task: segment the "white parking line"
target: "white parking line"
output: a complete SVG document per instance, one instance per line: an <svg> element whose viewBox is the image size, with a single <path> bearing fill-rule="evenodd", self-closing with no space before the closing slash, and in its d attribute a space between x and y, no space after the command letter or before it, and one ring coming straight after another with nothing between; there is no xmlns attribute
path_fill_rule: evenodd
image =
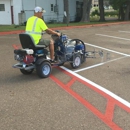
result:
<svg viewBox="0 0 130 130"><path fill-rule="evenodd" d="M130 103L127 101L118 96L110 91L95 83L76 73L77 72L92 68L103 65L103 64L114 61L118 60L123 58L130 57L130 55L128 54L123 53L112 50L98 46L87 43L84 44L95 47L109 51L117 54L123 55L124 56L116 59L115 59L105 62L101 63L91 66L78 70L77 70L73 72L70 70L64 67L62 67L63 69L71 73L81 79L91 84L95 87L104 92L107 94L120 102L130 108Z"/></svg>
<svg viewBox="0 0 130 130"><path fill-rule="evenodd" d="M130 41L130 39L118 37L108 35L100 34L94 34L96 35L105 37L109 37L117 39L125 40Z"/></svg>
<svg viewBox="0 0 130 130"><path fill-rule="evenodd" d="M79 72L93 68L103 65L105 63L98 63L100 64L96 64L85 68L74 71L72 71L76 73Z"/></svg>
<svg viewBox="0 0 130 130"><path fill-rule="evenodd" d="M78 72L86 70L100 66L105 64L111 62L122 59L128 57L130 57L130 55L128 54L123 53L112 50L98 46L92 44L86 43L84 44L87 45L101 49L112 52L118 54L123 55L123 57L121 57L111 60L97 64L91 66L81 69L75 71L73 72Z"/></svg>
<svg viewBox="0 0 130 130"><path fill-rule="evenodd" d="M63 66L61 66L61 68L77 77L92 85L96 88L107 94L112 97L126 106L130 108L130 102L127 101L113 93L105 88L104 88L101 86L93 82L88 79L87 79L84 77L76 73L77 72L79 72L79 70L75 71L74 72L70 70ZM115 61L123 58L130 57L130 54L127 54L115 51L116 50L112 50L98 46L92 44L86 43L84 44L101 49L112 52L118 54L122 55L124 57L122 57L115 59L105 62L94 65L86 68L81 69L79 69L83 71L83 69L87 69L99 66L109 62ZM106 35L100 34L95 34L95 35L114 38L118 39L127 40L129 40L130 42L130 39L123 38Z"/></svg>
<svg viewBox="0 0 130 130"><path fill-rule="evenodd" d="M130 31L120 31L119 29L119 32L126 33L130 33Z"/></svg>
<svg viewBox="0 0 130 130"><path fill-rule="evenodd" d="M122 59L127 57L128 56L124 56L119 58L118 58L104 62L94 65L81 69L74 71L72 72L77 72L75 73L79 72L93 68L103 65L107 63L111 62Z"/></svg>
<svg viewBox="0 0 130 130"><path fill-rule="evenodd" d="M126 106L130 108L130 103L127 101L118 96L110 91L97 84L93 82L88 79L87 79L84 77L70 70L63 66L61 66L61 68L70 73L79 78L92 85L96 88L107 94L120 102Z"/></svg>
<svg viewBox="0 0 130 130"><path fill-rule="evenodd" d="M130 57L130 54L127 54L119 52L105 48L98 46L93 44L85 43L87 45L101 49L112 52L118 54Z"/></svg>

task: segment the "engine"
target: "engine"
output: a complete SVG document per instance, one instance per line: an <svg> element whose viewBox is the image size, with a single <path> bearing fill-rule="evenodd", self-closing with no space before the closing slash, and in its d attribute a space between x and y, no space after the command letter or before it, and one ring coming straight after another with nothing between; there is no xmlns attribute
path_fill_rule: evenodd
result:
<svg viewBox="0 0 130 130"><path fill-rule="evenodd" d="M14 59L20 62L23 62L28 65L29 64L34 62L34 56L33 55L34 51L31 49L17 49L19 50L14 50L14 55L15 53L14 58Z"/></svg>
<svg viewBox="0 0 130 130"><path fill-rule="evenodd" d="M23 60L24 63L28 65L29 64L33 63L34 62L34 58L33 55L26 55Z"/></svg>

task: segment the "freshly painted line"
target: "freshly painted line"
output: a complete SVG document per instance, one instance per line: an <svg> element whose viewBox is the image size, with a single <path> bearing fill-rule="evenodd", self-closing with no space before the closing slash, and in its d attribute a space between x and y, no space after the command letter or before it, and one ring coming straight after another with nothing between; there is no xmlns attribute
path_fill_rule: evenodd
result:
<svg viewBox="0 0 130 130"><path fill-rule="evenodd" d="M102 91L115 99L129 108L130 108L130 103L127 101L116 95L110 91L97 84L93 82L88 79L87 79L80 75L76 73L75 73L72 71L68 69L63 66L61 66L61 68L68 72L72 74L80 79L81 79L86 82L92 85L96 88Z"/></svg>
<svg viewBox="0 0 130 130"><path fill-rule="evenodd" d="M85 68L74 71L72 71L76 73L79 72L93 68L103 65L105 63L98 63L100 64L96 64Z"/></svg>
<svg viewBox="0 0 130 130"><path fill-rule="evenodd" d="M107 63L111 62L125 58L127 57L125 56L118 58L104 62L94 65L81 69L74 71L72 71L76 73L79 72L93 68L103 65Z"/></svg>
<svg viewBox="0 0 130 130"><path fill-rule="evenodd" d="M119 29L119 32L128 33L130 33L130 31L120 31Z"/></svg>
<svg viewBox="0 0 130 130"><path fill-rule="evenodd" d="M101 49L112 52L118 54L130 57L130 54L127 54L119 52L105 48L92 44L88 43L84 43L87 45Z"/></svg>
<svg viewBox="0 0 130 130"><path fill-rule="evenodd" d="M100 34L94 34L100 36L109 37L117 39L125 40L130 41L130 39L118 37L108 35Z"/></svg>

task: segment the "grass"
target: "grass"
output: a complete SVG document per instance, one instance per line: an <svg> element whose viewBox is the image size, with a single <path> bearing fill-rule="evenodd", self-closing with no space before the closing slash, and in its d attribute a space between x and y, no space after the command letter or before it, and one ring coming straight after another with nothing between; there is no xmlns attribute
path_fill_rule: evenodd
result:
<svg viewBox="0 0 130 130"><path fill-rule="evenodd" d="M9 25L0 25L0 32L9 31L20 30L24 30L25 28L25 26L21 26Z"/></svg>
<svg viewBox="0 0 130 130"><path fill-rule="evenodd" d="M114 20L102 22L97 21L99 20L99 17L95 16L97 17L91 17L91 22L79 22L75 23L77 22L73 23L69 23L68 27L69 26L79 26L93 24L99 24L111 22L117 22L117 20ZM0 25L0 32L10 31L21 30L25 30L25 26L11 25ZM67 25L68 24L59 23L55 23L53 24L48 24L46 25L50 28L61 27L66 27Z"/></svg>

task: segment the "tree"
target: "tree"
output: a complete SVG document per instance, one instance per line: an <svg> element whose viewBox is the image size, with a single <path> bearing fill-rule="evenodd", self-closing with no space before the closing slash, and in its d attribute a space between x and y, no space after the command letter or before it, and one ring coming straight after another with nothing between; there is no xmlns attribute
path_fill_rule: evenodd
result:
<svg viewBox="0 0 130 130"><path fill-rule="evenodd" d="M110 4L112 5L115 10L119 10L119 17L118 15L119 20L129 20L130 8L130 0L110 0Z"/></svg>
<svg viewBox="0 0 130 130"><path fill-rule="evenodd" d="M81 22L89 22L90 20L90 12L92 1L93 0L83 0L83 12L81 20Z"/></svg>
<svg viewBox="0 0 130 130"><path fill-rule="evenodd" d="M124 20L128 21L129 20L130 8L130 0L127 0L125 4L126 6L125 16Z"/></svg>
<svg viewBox="0 0 130 130"><path fill-rule="evenodd" d="M66 17L64 14L63 22L68 24L66 25L68 25L69 21L69 4L68 0L63 0L64 2L64 12L66 13Z"/></svg>
<svg viewBox="0 0 130 130"><path fill-rule="evenodd" d="M104 3L103 2L105 1L101 0L98 0L99 4L100 17L100 20L98 20L102 22L105 21L104 12Z"/></svg>

